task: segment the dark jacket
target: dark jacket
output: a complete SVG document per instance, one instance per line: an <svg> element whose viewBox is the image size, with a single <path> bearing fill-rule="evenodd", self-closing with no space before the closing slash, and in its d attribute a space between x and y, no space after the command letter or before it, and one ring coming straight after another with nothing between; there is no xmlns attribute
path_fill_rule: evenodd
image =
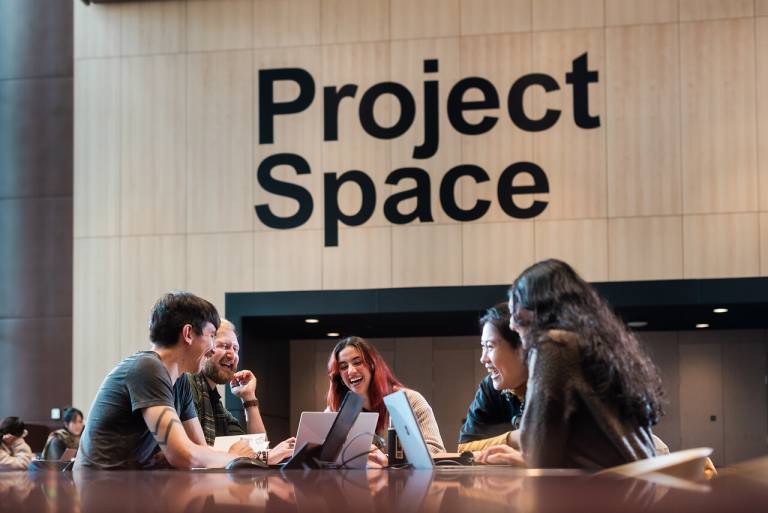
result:
<svg viewBox="0 0 768 513"><path fill-rule="evenodd" d="M513 394L507 391L499 392L494 389L490 375L488 375L480 383L474 399L469 408L466 419L459 436L459 443L465 443L495 437L516 428L514 421L519 418L522 413L522 406L520 400Z"/></svg>

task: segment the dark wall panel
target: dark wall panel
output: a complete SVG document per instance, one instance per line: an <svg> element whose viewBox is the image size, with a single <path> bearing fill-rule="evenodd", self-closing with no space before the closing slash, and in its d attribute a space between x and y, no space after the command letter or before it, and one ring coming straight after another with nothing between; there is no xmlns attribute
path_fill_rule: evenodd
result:
<svg viewBox="0 0 768 513"><path fill-rule="evenodd" d="M0 198L31 196L72 195L73 187L73 79L69 77L56 78L8 80L0 81L0 129Z"/></svg>
<svg viewBox="0 0 768 513"><path fill-rule="evenodd" d="M10 78L57 76L73 76L73 0L1 0L0 5L0 18L2 25L0 32L0 80Z"/></svg>
<svg viewBox="0 0 768 513"><path fill-rule="evenodd" d="M71 341L72 318L18 319L0 319L0 371L3 386L0 386L0 419L13 414L27 420L43 420L49 417L51 408L68 406L71 399L72 368Z"/></svg>
<svg viewBox="0 0 768 513"><path fill-rule="evenodd" d="M27 317L72 317L72 214L73 210L71 197L56 198L29 198L0 200L0 256L0 318Z"/></svg>
<svg viewBox="0 0 768 513"><path fill-rule="evenodd" d="M72 370L73 128L73 0L0 0L0 417L18 415L27 420L40 421L48 418L52 407L66 406L71 400Z"/></svg>
<svg viewBox="0 0 768 513"><path fill-rule="evenodd" d="M257 330L245 327L239 335L241 349L239 368L251 370L258 379L256 394L260 402L260 409L270 442L276 444L295 433L290 433L290 349L287 339L264 338L260 336ZM242 404L239 399L235 398L227 388L226 406L236 414L242 417Z"/></svg>

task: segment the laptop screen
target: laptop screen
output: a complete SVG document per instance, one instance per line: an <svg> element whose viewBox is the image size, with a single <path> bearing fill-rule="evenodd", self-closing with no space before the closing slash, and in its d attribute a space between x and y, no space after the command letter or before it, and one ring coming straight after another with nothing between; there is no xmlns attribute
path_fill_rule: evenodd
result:
<svg viewBox="0 0 768 513"><path fill-rule="evenodd" d="M330 462L334 462L337 458L343 446L349 432L363 408L363 401L362 397L352 392L348 392L342 402L337 415L323 444L319 457L320 461Z"/></svg>
<svg viewBox="0 0 768 513"><path fill-rule="evenodd" d="M404 391L399 391L383 397L391 420L409 463L416 469L433 469L433 460L424 440L411 406Z"/></svg>

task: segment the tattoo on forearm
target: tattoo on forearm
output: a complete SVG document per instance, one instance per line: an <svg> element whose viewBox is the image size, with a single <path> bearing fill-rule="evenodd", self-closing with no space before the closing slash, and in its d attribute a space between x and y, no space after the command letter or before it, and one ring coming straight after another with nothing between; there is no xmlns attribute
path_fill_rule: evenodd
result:
<svg viewBox="0 0 768 513"><path fill-rule="evenodd" d="M158 439L158 442L160 446L166 446L167 444L170 433L174 425L179 424L177 425L181 425L181 423L176 419L172 419L168 424L163 439Z"/></svg>
<svg viewBox="0 0 768 513"><path fill-rule="evenodd" d="M154 430L152 433L155 438L158 442L160 446L166 446L171 432L174 425L177 424L181 425L180 421L176 418L170 418L165 428L165 432L162 438L160 436L161 425L162 421L166 416L166 414L174 415L175 411L173 408L165 407L157 419Z"/></svg>
<svg viewBox="0 0 768 513"><path fill-rule="evenodd" d="M153 435L157 436L159 432L161 424L161 422L166 415L167 414L174 411L173 409L169 407L165 407L162 412L159 416L156 422L155 427L152 433Z"/></svg>

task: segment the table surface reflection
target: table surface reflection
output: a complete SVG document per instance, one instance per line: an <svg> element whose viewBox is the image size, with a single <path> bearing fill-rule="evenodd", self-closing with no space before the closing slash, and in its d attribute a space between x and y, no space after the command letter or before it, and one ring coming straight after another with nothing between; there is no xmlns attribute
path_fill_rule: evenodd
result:
<svg viewBox="0 0 768 513"><path fill-rule="evenodd" d="M562 471L542 471L492 467L443 468L432 471L399 470L339 471L327 470L303 471L254 470L189 472L177 471L65 472L44 471L30 472L0 472L0 512L94 512L141 513L154 511L171 513L224 512L323 512L330 513L359 512L492 512L496 511L614 513L618 511L640 511L711 512L736 511L765 513L768 509L768 457L729 468L711 482L695 483L659 476L649 479L619 479Z"/></svg>

